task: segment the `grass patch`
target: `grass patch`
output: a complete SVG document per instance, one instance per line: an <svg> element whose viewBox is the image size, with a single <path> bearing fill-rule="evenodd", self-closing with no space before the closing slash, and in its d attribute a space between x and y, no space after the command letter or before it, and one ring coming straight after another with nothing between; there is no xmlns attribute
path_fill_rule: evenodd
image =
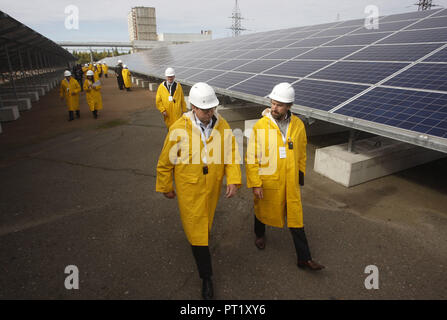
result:
<svg viewBox="0 0 447 320"><path fill-rule="evenodd" d="M105 123L98 126L97 129L108 129L119 126L123 125L127 125L128 123L128 121L127 120L119 119L114 119L116 120L109 121Z"/></svg>

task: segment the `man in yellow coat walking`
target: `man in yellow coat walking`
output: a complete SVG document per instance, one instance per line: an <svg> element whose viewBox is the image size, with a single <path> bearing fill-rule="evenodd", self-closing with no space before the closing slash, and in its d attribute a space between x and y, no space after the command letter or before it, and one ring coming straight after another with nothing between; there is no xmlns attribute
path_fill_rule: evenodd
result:
<svg viewBox="0 0 447 320"><path fill-rule="evenodd" d="M92 113L94 118L97 119L98 117L98 110L102 110L103 106L102 104L101 85L100 81L97 79L95 79L95 75L93 71L89 70L87 73L87 79L85 80L83 88L86 93L87 102Z"/></svg>
<svg viewBox="0 0 447 320"><path fill-rule="evenodd" d="M131 91L131 87L132 83L131 78L131 73L129 70L127 65L123 65L122 75L124 83L124 87L125 87L127 91Z"/></svg>
<svg viewBox="0 0 447 320"><path fill-rule="evenodd" d="M156 191L162 193L169 199L173 199L177 196L183 228L187 238L192 247L193 254L197 265L200 277L203 281L202 288L202 298L207 299L212 299L214 294L212 280L212 272L211 257L208 245L209 237L213 222L214 215L221 191L223 177L226 176L227 187L226 192L226 198L233 197L241 183L240 159L236 142L229 125L215 110L219 103L213 89L205 83L197 83L191 88L190 97L192 111L186 113L170 127L157 167ZM175 191L173 183L175 179Z"/></svg>
<svg viewBox="0 0 447 320"><path fill-rule="evenodd" d="M173 124L187 111L183 90L181 85L175 81L175 72L173 68L167 68L165 72L166 80L159 87L157 91L156 98L156 106L164 118L165 123L168 129Z"/></svg>
<svg viewBox="0 0 447 320"><path fill-rule="evenodd" d="M271 109L264 110L263 117L254 125L248 146L246 164L247 184L248 188L253 188L255 213L255 231L256 237L255 244L257 248L261 250L265 248L265 225L282 228L286 222L291 232L297 255L298 268L307 268L314 271L323 269L323 266L312 260L304 228L300 189L300 185L304 185L304 178L306 166L306 151L307 139L304 125L299 118L291 114L290 110L295 98L295 91L289 83L281 83L275 87L270 95L271 103Z"/></svg>
<svg viewBox="0 0 447 320"><path fill-rule="evenodd" d="M74 112L76 112L77 118L80 118L79 101L79 95L81 88L77 80L73 78L70 71L65 71L64 74L65 79L61 81L60 90L60 97L63 101L65 98L66 105L68 109L69 113L69 121L74 120Z"/></svg>

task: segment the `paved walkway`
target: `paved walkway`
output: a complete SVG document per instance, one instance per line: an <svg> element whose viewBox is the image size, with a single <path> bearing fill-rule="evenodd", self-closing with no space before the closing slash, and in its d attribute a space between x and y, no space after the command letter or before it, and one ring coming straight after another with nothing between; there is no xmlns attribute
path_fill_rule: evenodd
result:
<svg viewBox="0 0 447 320"><path fill-rule="evenodd" d="M0 135L0 286L0 299L200 299L201 286L190 248L182 230L176 202L167 200L155 191L155 169L166 131L160 115L154 107L155 94L139 89L129 93L116 90L115 79L104 81L104 110L97 121L92 118L82 97L82 119L69 123L55 91L45 97L19 120L3 126L4 133ZM316 274L298 269L291 236L286 229L267 228L267 249L261 252L254 247L252 192L244 186L234 200L221 199L217 211L211 240L216 298L224 299L447 299L447 285L445 277L447 269L447 160L441 160L348 189L338 185L312 171L314 147L342 141L342 135L310 139L308 169L303 195L306 230L313 256L328 268ZM80 289L72 291L64 289L65 269L69 265L76 265L80 273ZM367 290L364 285L365 269L370 264L379 268L379 290ZM243 122L231 120L232 127L240 127Z"/></svg>

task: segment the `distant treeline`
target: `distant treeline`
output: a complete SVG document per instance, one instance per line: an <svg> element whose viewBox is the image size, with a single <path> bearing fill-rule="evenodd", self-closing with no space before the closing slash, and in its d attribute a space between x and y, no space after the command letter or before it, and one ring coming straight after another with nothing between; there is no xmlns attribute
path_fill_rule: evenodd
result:
<svg viewBox="0 0 447 320"><path fill-rule="evenodd" d="M131 51L127 52L119 52L119 51L115 49L116 50L109 50L100 52L96 51L91 52L93 53L87 52L73 51L72 53L77 59L77 63L81 64L81 65L92 62L91 61L91 54L93 58L93 62L99 61L104 58L122 55L129 54L131 53Z"/></svg>

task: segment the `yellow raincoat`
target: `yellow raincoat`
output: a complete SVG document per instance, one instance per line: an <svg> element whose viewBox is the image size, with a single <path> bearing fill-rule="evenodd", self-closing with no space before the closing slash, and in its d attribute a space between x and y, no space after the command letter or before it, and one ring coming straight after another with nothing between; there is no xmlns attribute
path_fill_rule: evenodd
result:
<svg viewBox="0 0 447 320"><path fill-rule="evenodd" d="M101 86L92 87L91 89L88 87L93 85L95 83L87 79L84 82L83 88L86 93L86 97L88 105L89 105L90 111L99 110L101 110L103 107L102 103Z"/></svg>
<svg viewBox="0 0 447 320"><path fill-rule="evenodd" d="M157 167L156 192L167 193L174 190L173 181L175 179L175 187L179 205L181 219L186 236L192 246L208 246L209 234L211 230L215 211L221 191L222 181L224 174L228 184L241 185L241 173L239 164L240 160L237 145L229 125L222 117L216 114L217 120L210 137L206 142L208 153L207 161L209 173L205 175L203 170L204 164L201 154L204 149L204 144L201 138L201 131L194 121L194 116L192 110L184 115L172 125L166 138L164 145ZM180 160L174 161L177 156Z"/></svg>
<svg viewBox="0 0 447 320"><path fill-rule="evenodd" d="M97 70L98 74L101 74L102 72L102 68L101 64L98 64L97 66Z"/></svg>
<svg viewBox="0 0 447 320"><path fill-rule="evenodd" d="M268 113L255 124L249 141L246 160L247 188L262 187L264 198L258 200L254 195L255 211L256 217L264 224L276 227L283 227L287 216L287 227L292 228L300 228L304 227L299 180L299 170L305 174L306 164L306 149L307 139L304 125L298 117L292 115L288 129L285 144L281 133L276 123ZM285 148L286 158L280 156L280 148ZM289 142L293 142L293 149L289 148Z"/></svg>
<svg viewBox="0 0 447 320"><path fill-rule="evenodd" d="M170 93L164 84L164 81L159 87L157 91L156 98L156 106L162 114L166 110L167 116L164 120L166 125L168 129L180 118L181 118L183 113L187 112L186 104L182 87L178 82L177 87L173 97L173 101L169 101Z"/></svg>
<svg viewBox="0 0 447 320"><path fill-rule="evenodd" d="M124 82L125 88L131 88L132 83L131 80L131 72L127 69L123 69L122 72L122 74Z"/></svg>
<svg viewBox="0 0 447 320"><path fill-rule="evenodd" d="M63 79L60 86L60 96L61 98L65 98L66 104L68 108L69 111L74 111L79 110L79 93L81 90L81 88L77 80L72 77L71 76L69 84L66 79Z"/></svg>
<svg viewBox="0 0 447 320"><path fill-rule="evenodd" d="M102 67L104 74L105 75L109 74L108 73L108 66L105 64L103 64Z"/></svg>

